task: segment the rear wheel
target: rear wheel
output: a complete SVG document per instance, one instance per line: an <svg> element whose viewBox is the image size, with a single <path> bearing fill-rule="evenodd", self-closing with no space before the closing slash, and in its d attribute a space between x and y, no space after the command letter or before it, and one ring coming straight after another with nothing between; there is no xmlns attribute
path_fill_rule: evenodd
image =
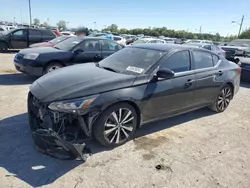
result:
<svg viewBox="0 0 250 188"><path fill-rule="evenodd" d="M0 42L0 52L6 52L8 49L8 47L6 43L4 42Z"/></svg>
<svg viewBox="0 0 250 188"><path fill-rule="evenodd" d="M209 108L214 111L217 112L223 112L228 107L233 96L233 91L231 86L227 84L224 86L223 86L218 95L215 101Z"/></svg>
<svg viewBox="0 0 250 188"><path fill-rule="evenodd" d="M46 74L54 71L63 67L64 66L60 63L56 62L53 62L49 64L49 66L48 64L44 70L43 74Z"/></svg>
<svg viewBox="0 0 250 188"><path fill-rule="evenodd" d="M93 134L96 139L103 145L109 147L113 147L118 146L123 144L132 138L136 129L137 125L137 114L134 108L130 105L126 103L120 103L110 107L101 114L101 115L96 122L93 130Z"/></svg>

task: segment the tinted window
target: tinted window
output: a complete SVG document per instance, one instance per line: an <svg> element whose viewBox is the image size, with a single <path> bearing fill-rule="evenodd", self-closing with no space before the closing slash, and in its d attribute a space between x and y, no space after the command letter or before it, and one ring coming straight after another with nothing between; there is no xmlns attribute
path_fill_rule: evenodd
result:
<svg viewBox="0 0 250 188"><path fill-rule="evenodd" d="M170 69L174 71L175 72L181 72L190 70L190 58L189 51L180 51L182 52L178 52L172 55L166 59L164 59L162 64L161 67L164 68Z"/></svg>
<svg viewBox="0 0 250 188"><path fill-rule="evenodd" d="M121 37L117 37L115 36L113 37L115 41L118 41L123 39Z"/></svg>
<svg viewBox="0 0 250 188"><path fill-rule="evenodd" d="M29 30L29 37L32 37L41 38L41 32L37 30Z"/></svg>
<svg viewBox="0 0 250 188"><path fill-rule="evenodd" d="M82 49L84 51L100 51L100 45L99 40L88 40L78 45L75 49L75 50L80 49Z"/></svg>
<svg viewBox="0 0 250 188"><path fill-rule="evenodd" d="M102 40L101 43L102 47L102 51L117 51L123 48L120 44L117 43L110 40Z"/></svg>
<svg viewBox="0 0 250 188"><path fill-rule="evenodd" d="M213 64L212 55L209 53L198 51L193 51L194 63L194 64L195 69L200 69L204 68L213 67Z"/></svg>
<svg viewBox="0 0 250 188"><path fill-rule="evenodd" d="M215 55L212 55L214 65L216 65L219 60L219 57Z"/></svg>
<svg viewBox="0 0 250 188"><path fill-rule="evenodd" d="M19 30L14 32L13 31L13 36L21 36L25 35L25 31L23 30Z"/></svg>
<svg viewBox="0 0 250 188"><path fill-rule="evenodd" d="M4 29L0 28L0 31L4 31Z"/></svg>
<svg viewBox="0 0 250 188"><path fill-rule="evenodd" d="M56 36L55 33L54 33L50 30L41 30L42 34L42 35L51 37L55 37Z"/></svg>

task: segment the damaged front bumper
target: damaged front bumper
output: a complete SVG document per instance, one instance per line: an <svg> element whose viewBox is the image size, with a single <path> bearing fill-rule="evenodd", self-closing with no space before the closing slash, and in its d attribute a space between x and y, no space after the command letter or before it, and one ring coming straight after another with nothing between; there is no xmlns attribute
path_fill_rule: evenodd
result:
<svg viewBox="0 0 250 188"><path fill-rule="evenodd" d="M29 116L30 126L32 133L32 137L34 141L37 150L45 154L61 159L79 159L85 161L88 156L92 154L90 150L83 141L90 136L90 132L82 116L75 115L63 113L53 112L47 108L47 104L43 104L38 101L30 92L28 98L28 110Z"/></svg>

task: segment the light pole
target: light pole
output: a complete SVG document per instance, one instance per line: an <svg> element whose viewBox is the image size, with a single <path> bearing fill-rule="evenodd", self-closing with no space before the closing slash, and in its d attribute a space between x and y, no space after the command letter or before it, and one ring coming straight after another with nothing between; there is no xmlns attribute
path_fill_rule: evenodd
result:
<svg viewBox="0 0 250 188"><path fill-rule="evenodd" d="M68 31L68 26L69 22L66 22L66 28Z"/></svg>
<svg viewBox="0 0 250 188"><path fill-rule="evenodd" d="M240 35L242 26L243 24L244 19L244 15L243 14L241 21L241 23L240 23L236 21L232 21L232 23L235 23L239 25L240 27L239 28L238 37Z"/></svg>
<svg viewBox="0 0 250 188"><path fill-rule="evenodd" d="M13 17L14 21L13 25L14 23L14 26L16 22L15 21L16 17Z"/></svg>
<svg viewBox="0 0 250 188"><path fill-rule="evenodd" d="M94 31L96 28L96 22L94 22Z"/></svg>
<svg viewBox="0 0 250 188"><path fill-rule="evenodd" d="M31 9L31 5L30 0L29 1L29 9L30 23L30 28L32 24L32 22Z"/></svg>

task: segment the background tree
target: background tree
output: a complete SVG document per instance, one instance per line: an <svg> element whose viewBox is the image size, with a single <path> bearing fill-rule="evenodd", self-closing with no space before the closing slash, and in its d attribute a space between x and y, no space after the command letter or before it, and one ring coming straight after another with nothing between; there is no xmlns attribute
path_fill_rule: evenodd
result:
<svg viewBox="0 0 250 188"><path fill-rule="evenodd" d="M34 18L33 21L33 25L39 26L40 24L40 20L36 18Z"/></svg>
<svg viewBox="0 0 250 188"><path fill-rule="evenodd" d="M42 27L49 28L49 24L46 22L45 22L41 24L40 23L40 27Z"/></svg>
<svg viewBox="0 0 250 188"><path fill-rule="evenodd" d="M250 28L244 31L240 34L239 38L244 39L250 39Z"/></svg>
<svg viewBox="0 0 250 188"><path fill-rule="evenodd" d="M66 30L66 22L64 20L60 20L57 24L57 26L59 29L60 30Z"/></svg>
<svg viewBox="0 0 250 188"><path fill-rule="evenodd" d="M112 24L105 29L106 30L108 30L112 32L117 32L118 30L118 26L116 24Z"/></svg>

